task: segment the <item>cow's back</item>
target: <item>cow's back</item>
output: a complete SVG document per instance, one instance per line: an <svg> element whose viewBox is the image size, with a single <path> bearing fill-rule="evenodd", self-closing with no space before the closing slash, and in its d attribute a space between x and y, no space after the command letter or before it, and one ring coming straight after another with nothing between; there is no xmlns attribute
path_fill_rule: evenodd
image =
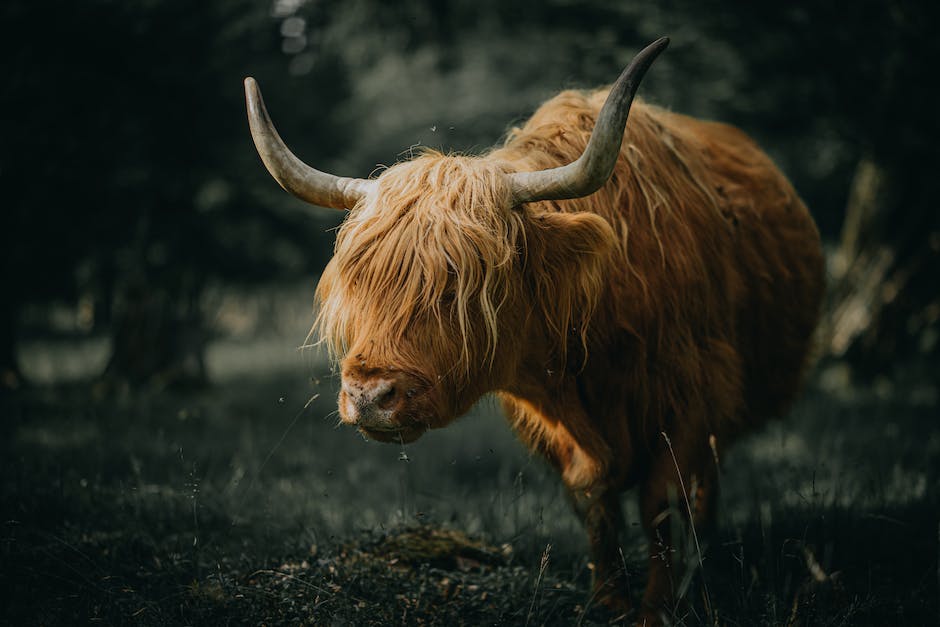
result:
<svg viewBox="0 0 940 627"><path fill-rule="evenodd" d="M785 411L796 394L808 357L823 291L823 259L818 232L809 213L786 178L752 140L732 126L688 118L636 100L629 117L619 159L610 181L597 193L581 199L544 203L559 211L591 211L606 217L621 240L610 267L609 287L592 323L595 329L587 368L582 371L585 393L610 410L613 395L622 395L623 412L634 440L654 437L672 421L710 420L709 430L728 436ZM571 162L584 151L607 91L566 91L546 103L492 155L519 170L545 169ZM623 429L619 416L604 419L612 431Z"/></svg>
<svg viewBox="0 0 940 627"><path fill-rule="evenodd" d="M824 260L818 231L812 218L790 183L762 150L741 131L729 125L700 121L682 116L667 115L674 123L699 140L723 218L731 223L731 238L742 290L736 299L737 333L744 369L745 410L757 419L772 417L784 412L795 396L811 354L814 331L818 322L824 289Z"/></svg>
<svg viewBox="0 0 940 627"><path fill-rule="evenodd" d="M645 255L663 259L663 267L675 266L666 273L647 263L644 277L666 277L656 287L669 295L649 315L662 316L664 305L690 309L687 317L668 312L658 330L662 336L681 335L690 326L709 342L687 341L666 359L681 360L681 352L700 351L700 380L720 392L705 401L727 412L732 420L716 427L727 437L785 412L796 396L810 357L824 289L824 261L819 235L813 219L788 180L765 153L743 132L726 124L703 121L641 104L638 117L650 136L659 133L660 148L655 137L644 138L646 152L662 152L657 162L662 170L670 157L679 182L671 175L657 186L665 197L658 211L658 224L645 218L651 211L635 194L616 208L630 222L658 232L655 238L632 237L634 244L648 247L645 253L627 251L632 260ZM644 171L640 158L619 165L625 175L655 180L655 173ZM731 402L737 387L741 403ZM668 326L670 318L683 327ZM726 371L708 374L709 369Z"/></svg>

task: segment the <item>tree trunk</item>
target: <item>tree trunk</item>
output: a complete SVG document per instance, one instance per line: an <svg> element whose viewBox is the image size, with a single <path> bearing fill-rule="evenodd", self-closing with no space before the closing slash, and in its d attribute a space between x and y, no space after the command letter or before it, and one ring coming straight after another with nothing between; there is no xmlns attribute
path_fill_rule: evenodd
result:
<svg viewBox="0 0 940 627"><path fill-rule="evenodd" d="M208 383L204 357L207 337L199 303L200 289L196 288L182 292L167 288L138 285L127 290L115 319L112 336L112 353L104 374L105 383L133 386L154 385L161 387L200 387Z"/></svg>
<svg viewBox="0 0 940 627"><path fill-rule="evenodd" d="M23 382L22 374L19 368L16 352L16 326L17 310L13 303L6 303L0 310L0 389L11 390L19 388Z"/></svg>

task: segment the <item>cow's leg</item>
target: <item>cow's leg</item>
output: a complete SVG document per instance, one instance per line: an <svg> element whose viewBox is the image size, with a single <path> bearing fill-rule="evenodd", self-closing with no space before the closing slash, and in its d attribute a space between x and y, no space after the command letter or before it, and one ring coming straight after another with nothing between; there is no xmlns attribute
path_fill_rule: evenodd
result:
<svg viewBox="0 0 940 627"><path fill-rule="evenodd" d="M618 498L621 481L616 480L612 453L608 442L595 427L582 406L577 391L572 388L565 393L561 392L536 404L505 395L503 401L516 432L533 448L541 452L559 471L575 509L587 530L593 564L593 598L618 612L625 612L631 608L619 543L619 532L622 526L622 514ZM632 454L625 443L618 451L618 456L624 464Z"/></svg>
<svg viewBox="0 0 940 627"><path fill-rule="evenodd" d="M700 567L702 543L714 526L715 509L718 491L716 466L706 437L687 437L664 440L651 465L650 472L640 489L640 506L643 525L649 540L649 568L648 581L643 598L641 624L660 624L660 615L672 616L684 603L677 590L684 575L684 567ZM681 537L674 537L677 531Z"/></svg>
<svg viewBox="0 0 940 627"><path fill-rule="evenodd" d="M623 526L622 511L619 500L619 490L607 487L596 487L590 490L569 488L569 496L587 531L593 565L592 578L592 597L595 602L608 606L613 612L624 613L631 609L627 576L619 542L620 531Z"/></svg>

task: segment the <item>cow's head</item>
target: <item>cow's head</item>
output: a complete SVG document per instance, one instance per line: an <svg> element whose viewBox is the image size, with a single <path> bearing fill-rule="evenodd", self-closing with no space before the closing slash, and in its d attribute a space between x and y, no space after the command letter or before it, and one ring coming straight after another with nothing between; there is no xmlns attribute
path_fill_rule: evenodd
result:
<svg viewBox="0 0 940 627"><path fill-rule="evenodd" d="M323 173L301 162L281 141L264 107L257 85L250 77L245 82L252 136L268 170L286 190L312 204L350 210L338 233L334 257L325 270L317 290L318 309L317 331L342 367L341 418L377 441L410 442L429 429L444 426L466 411L485 392L505 386L522 364L528 328L536 327L566 338L573 323L586 319L602 286L601 262L615 239L610 225L596 214L550 212L531 202L580 198L600 189L614 169L632 99L644 72L669 42L664 38L642 50L613 86L583 155L566 166L523 173L497 159L448 156L430 152L387 169L376 179L351 179Z"/></svg>

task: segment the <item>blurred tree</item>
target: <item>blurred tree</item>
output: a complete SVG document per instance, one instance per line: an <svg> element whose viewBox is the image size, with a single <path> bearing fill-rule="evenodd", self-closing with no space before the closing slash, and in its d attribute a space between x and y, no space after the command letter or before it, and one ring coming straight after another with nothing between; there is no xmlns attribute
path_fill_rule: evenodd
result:
<svg viewBox="0 0 940 627"><path fill-rule="evenodd" d="M746 68L758 99L745 98L735 107L739 116L779 142L786 134L790 161L837 162L834 177L816 179L814 186L827 185L834 191L824 195L838 210L823 213L822 227L832 235L841 232L831 266L832 296L825 332L825 351L836 358L847 357L860 373L870 375L917 357L935 363L940 355L940 291L936 288L940 267L940 184L935 174L940 164L936 143L940 136L940 95L934 77L940 57L940 41L933 30L940 21L940 4L910 0L868 1L848 5L834 0L795 3L688 3L688 10L697 14L702 31L732 44L746 60Z"/></svg>
<svg viewBox="0 0 940 627"><path fill-rule="evenodd" d="M11 68L1 88L7 121L0 163L5 199L2 264L7 295L0 327L0 368L16 377L14 328L20 306L28 302L75 299L80 292L92 292L99 304L96 320L112 329L113 349L107 376L130 382L199 382L205 378L202 354L206 340L199 298L207 281L218 278L247 282L306 271L329 254L329 237L309 238L319 221L276 209L298 204L273 190L259 165L246 129L241 81L248 72L270 77L268 96L289 122L296 120L320 142L303 148L321 158L342 147L332 137L326 99L305 98L304 108L289 107L290 100L327 84L341 96L344 80L327 54L302 73L288 74L280 22L272 19L267 5L247 0L217 0L192 4L169 0L125 2L94 0L87 2L14 2L3 4L4 56Z"/></svg>

